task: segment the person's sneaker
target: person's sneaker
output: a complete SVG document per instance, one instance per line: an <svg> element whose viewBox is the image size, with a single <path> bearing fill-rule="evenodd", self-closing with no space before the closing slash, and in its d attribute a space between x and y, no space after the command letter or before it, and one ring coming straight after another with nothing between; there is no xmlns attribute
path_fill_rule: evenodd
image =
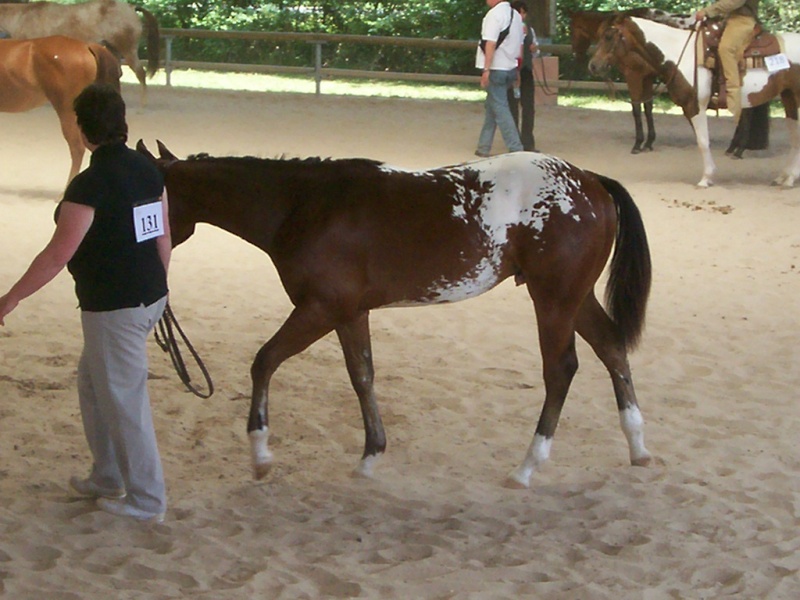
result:
<svg viewBox="0 0 800 600"><path fill-rule="evenodd" d="M97 499L97 504L100 509L106 512L119 516L130 517L142 521L160 523L164 521L165 513L154 513L137 508L120 500L116 500L102 497Z"/></svg>
<svg viewBox="0 0 800 600"><path fill-rule="evenodd" d="M484 152L480 150L476 150L474 154L476 156L484 158L489 157L491 156L489 152Z"/></svg>
<svg viewBox="0 0 800 600"><path fill-rule="evenodd" d="M82 479L76 476L72 476L69 481L70 488L80 496L92 498L105 498L120 499L125 497L126 493L124 489L120 488L107 488L101 487L88 479Z"/></svg>

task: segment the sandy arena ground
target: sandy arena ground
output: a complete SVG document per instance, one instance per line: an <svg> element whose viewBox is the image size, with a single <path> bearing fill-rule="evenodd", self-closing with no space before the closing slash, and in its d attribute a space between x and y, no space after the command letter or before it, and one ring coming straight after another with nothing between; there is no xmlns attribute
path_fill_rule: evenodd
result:
<svg viewBox="0 0 800 600"><path fill-rule="evenodd" d="M73 380L82 339L71 279L66 272L9 316L0 332L0 596L15 600L331 598L453 599L794 599L800 597L800 351L800 191L768 187L789 146L781 120L773 120L771 148L735 162L722 156L733 127L729 118L711 118L719 185L699 191L700 163L690 126L681 116L659 115L657 149L651 154L631 157L632 127L629 114L549 107L537 111L536 138L541 150L623 181L643 213L653 257L654 279L645 337L631 360L654 466L631 468L607 375L586 344L579 342L581 365L565 407L549 463L523 492L502 487L506 473L521 461L540 413L543 391L534 315L525 291L509 282L473 301L448 306L374 311L372 319L378 393L390 444L373 480L350 478L364 444L360 415L334 335L285 363L273 380L271 414L276 467L265 481L252 481L246 432L251 357L288 314L290 305L265 254L223 231L205 227L172 255L172 307L215 378L214 397L201 400L184 391L166 355L151 343L151 394L171 503L164 524L146 525L110 516L70 494L67 479L89 468ZM483 107L449 102L152 89L149 108L139 110L137 89L125 87L132 141L162 139L177 154L368 157L415 170L472 160ZM1 289L12 284L51 235L53 210L68 171L68 154L52 108L0 116Z"/></svg>

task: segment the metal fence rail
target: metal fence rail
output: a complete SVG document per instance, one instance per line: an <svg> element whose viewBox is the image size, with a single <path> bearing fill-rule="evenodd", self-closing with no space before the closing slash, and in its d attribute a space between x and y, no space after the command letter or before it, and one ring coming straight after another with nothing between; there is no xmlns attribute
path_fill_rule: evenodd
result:
<svg viewBox="0 0 800 600"><path fill-rule="evenodd" d="M167 86L171 85L171 72L176 69L191 69L253 73L309 75L315 80L317 95L321 94L321 82L327 78L357 78L435 83L461 83L478 84L480 76L383 71L370 71L323 67L322 62L322 45L339 43L452 50L471 50L476 48L477 41L410 38L404 37L309 33L224 31L164 28L159 32L166 45L164 66ZM306 67L254 64L218 63L177 60L173 55L173 41L177 38L259 41L303 42L313 46L313 64ZM549 87L583 90L609 90L609 84L605 82L559 80L547 82ZM541 51L557 56L571 55L571 47L563 44L542 44Z"/></svg>

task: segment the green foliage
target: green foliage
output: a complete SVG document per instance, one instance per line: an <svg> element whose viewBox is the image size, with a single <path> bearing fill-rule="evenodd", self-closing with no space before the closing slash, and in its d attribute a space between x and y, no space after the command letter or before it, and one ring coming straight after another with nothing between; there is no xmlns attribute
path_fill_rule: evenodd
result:
<svg viewBox="0 0 800 600"><path fill-rule="evenodd" d="M160 27L239 31L319 32L323 33L478 40L482 18L488 8L482 0L396 0L374 1L346 0L221 0L140 0L140 4L157 16ZM440 51L347 43L326 45L323 49L323 62L327 67L438 73L473 74L474 51ZM179 39L174 42L174 55L182 60L303 66L312 65L313 48L305 43L274 43L219 40L193 40ZM694 0L558 0L557 26L554 43L569 43L569 12L576 10L617 10L646 5L676 13L694 13L702 4ZM796 0L761 0L761 18L772 31L800 31L800 6ZM569 61L564 62L565 71L569 73Z"/></svg>

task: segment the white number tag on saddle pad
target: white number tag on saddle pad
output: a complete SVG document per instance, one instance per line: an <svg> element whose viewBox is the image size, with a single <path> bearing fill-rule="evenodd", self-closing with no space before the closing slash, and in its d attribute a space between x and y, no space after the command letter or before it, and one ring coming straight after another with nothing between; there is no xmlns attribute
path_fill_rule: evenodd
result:
<svg viewBox="0 0 800 600"><path fill-rule="evenodd" d="M764 57L764 63L769 73L773 73L790 68L790 62L785 54L778 54Z"/></svg>
<svg viewBox="0 0 800 600"><path fill-rule="evenodd" d="M164 235L163 212L163 203L160 199L155 201L151 201L133 207L133 217L137 244L147 240Z"/></svg>

